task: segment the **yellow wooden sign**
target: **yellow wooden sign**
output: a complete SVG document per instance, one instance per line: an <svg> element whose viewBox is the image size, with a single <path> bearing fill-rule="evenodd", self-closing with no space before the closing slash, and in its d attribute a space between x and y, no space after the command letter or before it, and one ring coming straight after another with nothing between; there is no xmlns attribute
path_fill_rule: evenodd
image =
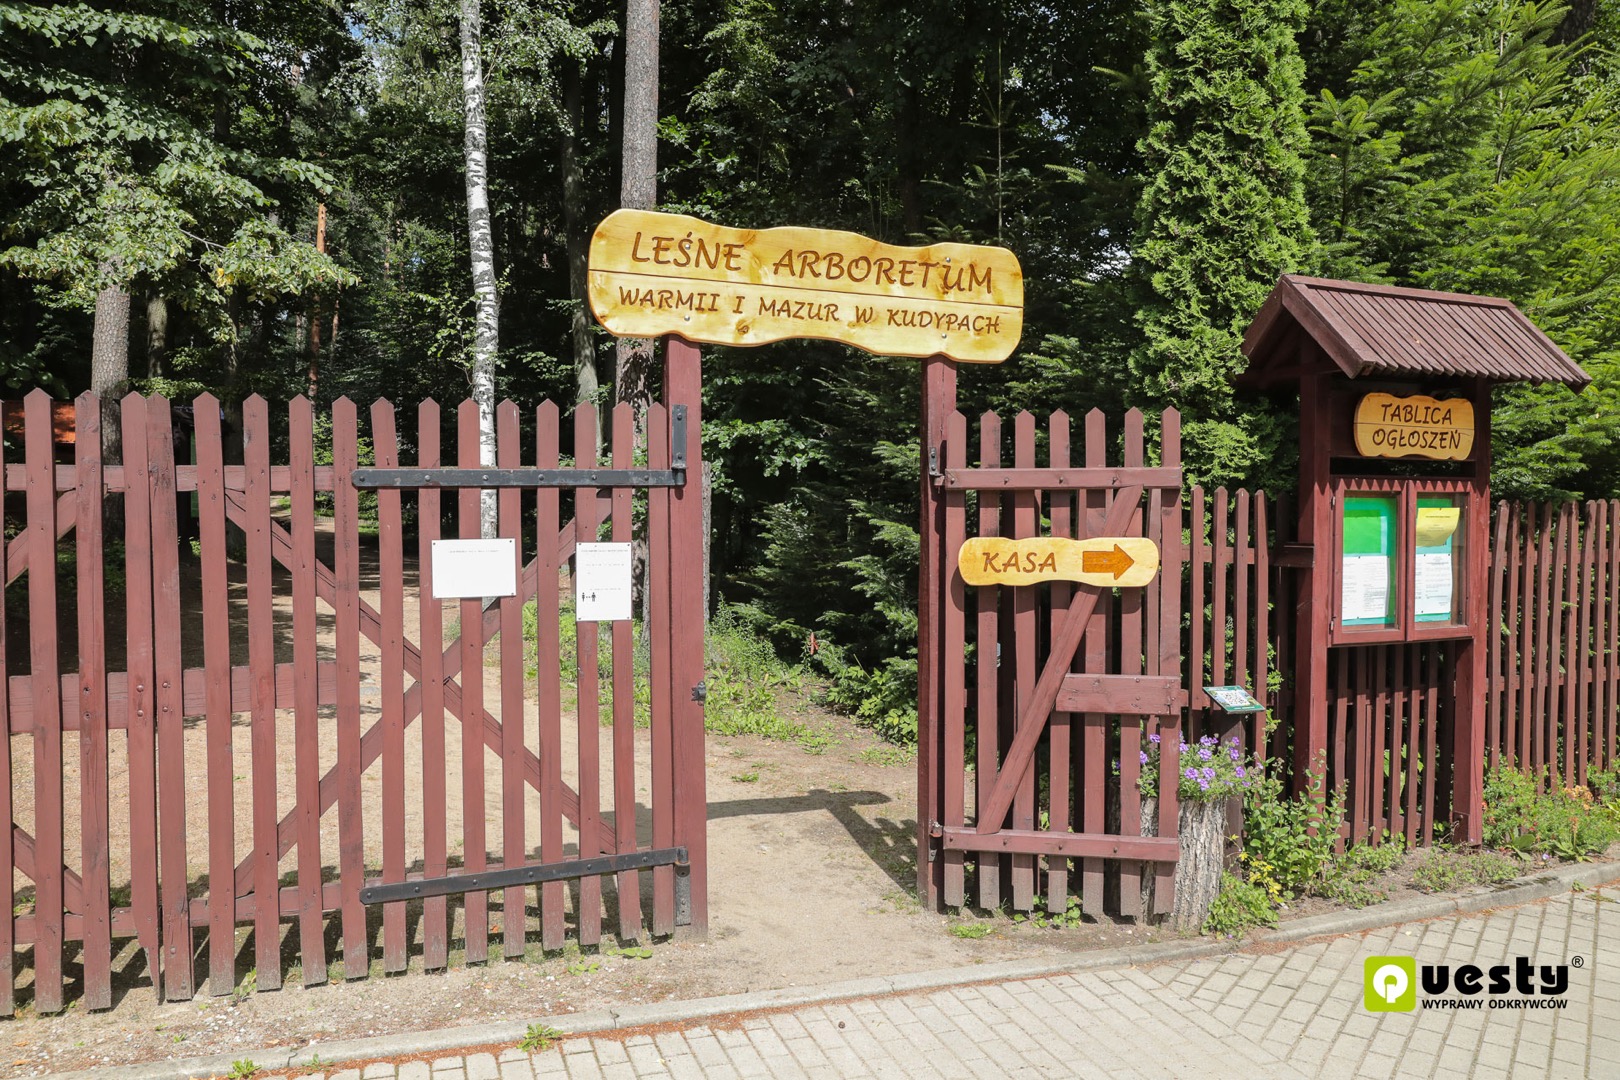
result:
<svg viewBox="0 0 1620 1080"><path fill-rule="evenodd" d="M588 294L592 310L604 327L617 336L644 337L674 334L695 342L748 347L796 337L838 341L881 355L920 357L942 354L962 362L997 363L1009 358L1022 331L1023 279L1016 257L1006 249L949 243L914 248L886 245L853 233L802 228L732 229L681 215L619 209L603 221L593 234L589 255Z"/></svg>
<svg viewBox="0 0 1620 1080"><path fill-rule="evenodd" d="M1465 460L1470 455L1474 440L1475 422L1472 403L1465 399L1438 400L1427 396L1396 397L1385 393L1370 393L1358 402L1354 422L1354 437L1357 451L1366 457L1395 458L1416 456L1437 460Z"/></svg>
<svg viewBox="0 0 1620 1080"><path fill-rule="evenodd" d="M1098 586L1141 587L1152 581L1160 569L1160 552L1154 541L1139 537L1104 537L1079 540L1057 537L1018 539L989 537L968 539L959 552L958 567L967 585L1023 585L1062 580Z"/></svg>

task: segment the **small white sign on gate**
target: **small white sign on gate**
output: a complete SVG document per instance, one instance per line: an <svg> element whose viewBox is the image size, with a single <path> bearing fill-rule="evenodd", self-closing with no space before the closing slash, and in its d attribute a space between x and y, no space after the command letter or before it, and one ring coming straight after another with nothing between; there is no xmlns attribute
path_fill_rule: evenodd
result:
<svg viewBox="0 0 1620 1080"><path fill-rule="evenodd" d="M575 565L576 620L584 622L628 620L632 617L632 545L628 543L581 543L576 546Z"/></svg>
<svg viewBox="0 0 1620 1080"><path fill-rule="evenodd" d="M431 551L432 575L432 594L435 599L504 597L517 595L517 558L515 540L511 538L455 539L433 541Z"/></svg>

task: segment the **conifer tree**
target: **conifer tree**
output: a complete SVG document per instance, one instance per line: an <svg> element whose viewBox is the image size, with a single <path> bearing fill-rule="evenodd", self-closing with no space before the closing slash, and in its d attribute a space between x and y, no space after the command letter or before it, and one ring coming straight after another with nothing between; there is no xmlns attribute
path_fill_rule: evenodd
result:
<svg viewBox="0 0 1620 1080"><path fill-rule="evenodd" d="M1131 358L1132 380L1139 403L1153 410L1172 404L1184 413L1186 459L1196 479L1255 479L1258 464L1275 458L1276 423L1260 412L1238 415L1230 378L1244 366L1240 337L1280 273L1301 269L1313 247L1304 198L1302 154L1309 143L1303 115L1302 66L1295 40L1308 10L1303 0L1155 0L1147 5L1150 45L1145 62L1149 88L1147 135L1139 143L1145 174L1133 257L1144 341Z"/></svg>

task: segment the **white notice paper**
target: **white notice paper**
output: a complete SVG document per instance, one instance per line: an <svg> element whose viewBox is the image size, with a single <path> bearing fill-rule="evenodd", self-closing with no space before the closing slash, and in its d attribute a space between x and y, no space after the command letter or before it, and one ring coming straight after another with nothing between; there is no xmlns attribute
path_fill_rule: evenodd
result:
<svg viewBox="0 0 1620 1080"><path fill-rule="evenodd" d="M632 616L632 545L628 543L581 543L576 546L575 561L576 621L585 622L629 620Z"/></svg>
<svg viewBox="0 0 1620 1080"><path fill-rule="evenodd" d="M1368 619L1386 620L1388 603L1389 559L1382 555L1348 555L1343 558L1342 573L1341 617L1344 621Z"/></svg>
<svg viewBox="0 0 1620 1080"><path fill-rule="evenodd" d="M1453 560L1449 553L1417 554L1415 569L1415 612L1417 616L1449 615L1452 611L1453 589Z"/></svg>
<svg viewBox="0 0 1620 1080"><path fill-rule="evenodd" d="M511 538L457 539L433 541L431 551L432 596L437 599L456 598L479 598L513 596L517 594L517 569L515 540Z"/></svg>

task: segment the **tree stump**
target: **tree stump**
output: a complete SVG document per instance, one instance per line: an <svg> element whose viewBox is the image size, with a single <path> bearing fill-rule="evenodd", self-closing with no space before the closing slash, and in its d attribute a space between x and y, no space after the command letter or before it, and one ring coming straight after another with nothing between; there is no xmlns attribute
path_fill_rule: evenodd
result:
<svg viewBox="0 0 1620 1080"><path fill-rule="evenodd" d="M1180 856L1175 877L1175 895L1169 922L1172 930L1200 933L1219 890L1224 864L1225 829L1228 799L1205 801L1184 801L1180 804L1178 821Z"/></svg>
<svg viewBox="0 0 1620 1080"><path fill-rule="evenodd" d="M1159 833L1158 827L1159 801L1157 796L1143 796L1141 801L1139 834L1144 837L1157 837ZM1153 905L1155 890L1157 864L1146 864L1141 881L1141 908L1143 921L1148 921L1155 912Z"/></svg>

